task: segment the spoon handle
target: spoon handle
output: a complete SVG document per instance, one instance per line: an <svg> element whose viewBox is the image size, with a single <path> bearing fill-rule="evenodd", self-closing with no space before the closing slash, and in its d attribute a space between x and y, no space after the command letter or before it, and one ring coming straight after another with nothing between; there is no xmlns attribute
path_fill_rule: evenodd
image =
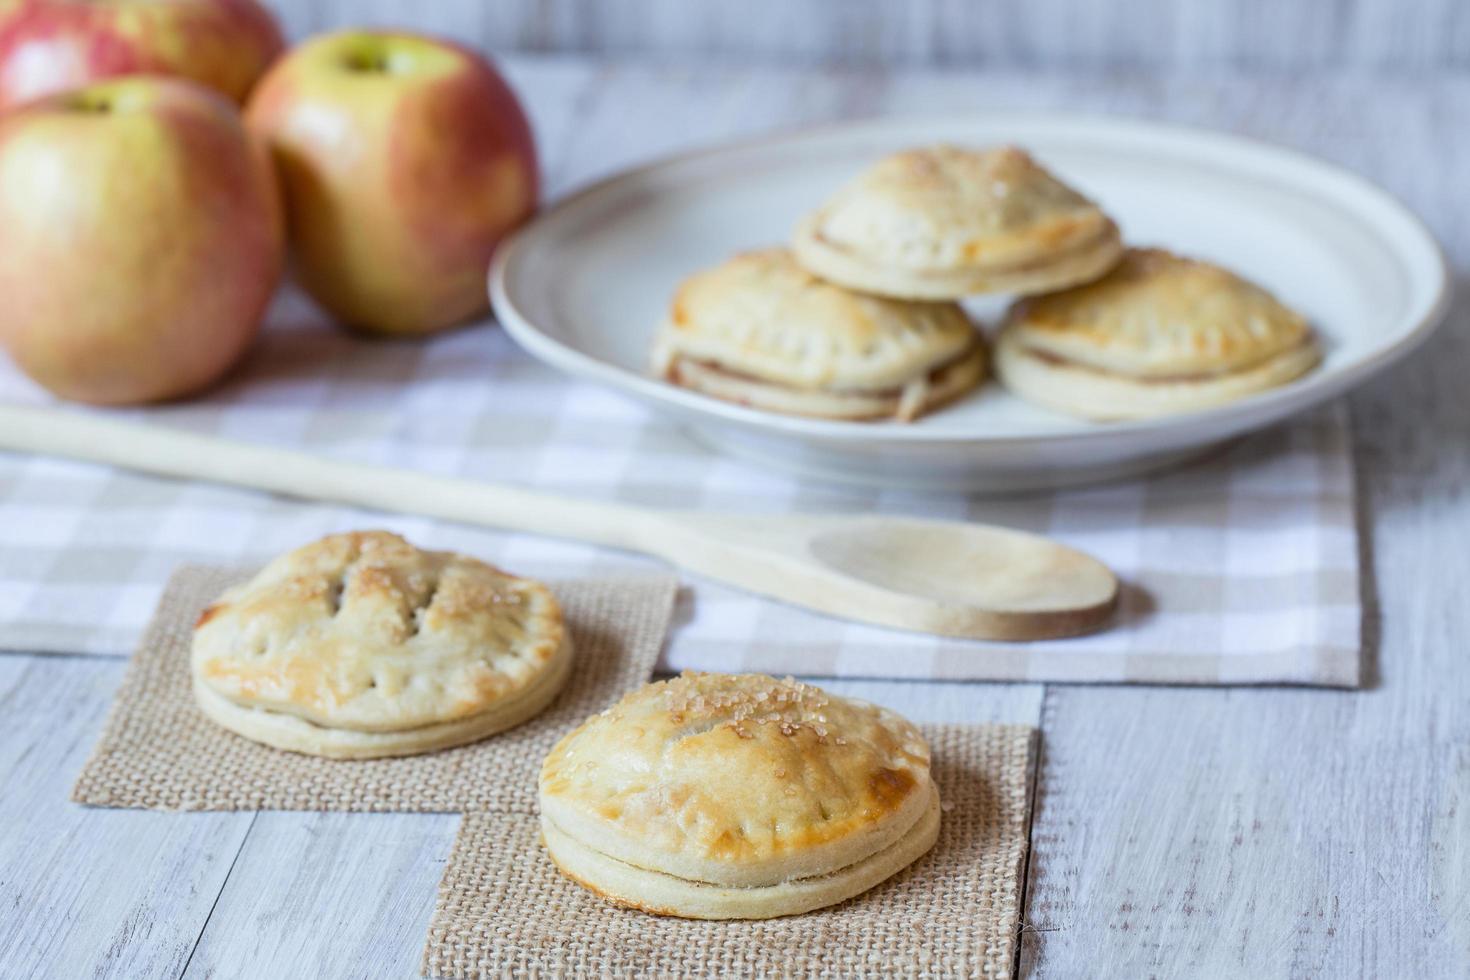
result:
<svg viewBox="0 0 1470 980"><path fill-rule="evenodd" d="M299 452L115 419L89 412L0 405L0 448L106 464L166 477L198 480L304 498L573 539L650 554L697 573L769 597L857 621L945 635L1012 640L1062 636L1097 628L1112 610L1117 582L1101 563L1038 537L981 526L889 521L876 529L864 520L798 514L772 518L682 513L578 500L505 486L372 465L329 460ZM1013 578L1029 571L1028 585L1018 591Z"/></svg>
<svg viewBox="0 0 1470 980"><path fill-rule="evenodd" d="M0 448L105 464L155 475L255 489L303 499L344 504L571 539L636 551L650 551L645 542L666 526L660 515L637 507L579 500L491 483L426 474L384 466L330 460L300 452L168 428L116 420L88 412L0 404Z"/></svg>

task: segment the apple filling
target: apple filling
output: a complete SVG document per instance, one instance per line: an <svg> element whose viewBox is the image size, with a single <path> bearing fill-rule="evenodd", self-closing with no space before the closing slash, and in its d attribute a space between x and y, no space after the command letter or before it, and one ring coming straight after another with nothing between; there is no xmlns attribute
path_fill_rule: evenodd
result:
<svg viewBox="0 0 1470 980"><path fill-rule="evenodd" d="M1021 342L1018 347L1022 353L1052 366L1086 372L1099 376L1124 379L1137 384L1176 384L1208 381L1251 370L1272 360L1301 352L1316 345L1311 335L1307 334L1290 346L1252 361L1216 370L1185 372L1154 375L1135 374L1111 370Z"/></svg>
<svg viewBox="0 0 1470 980"><path fill-rule="evenodd" d="M805 389L777 383L715 362L674 354L662 371L670 382L740 405L791 414L847 420L890 418L906 423L966 392L982 379L986 367L983 347L978 338L968 348L903 385L872 389L834 386L830 388Z"/></svg>
<svg viewBox="0 0 1470 980"><path fill-rule="evenodd" d="M975 267L983 268L986 273L997 276L1017 276L1044 271L1063 264L1072 259L1083 257L1106 244L1113 234L1111 228L1105 225L1087 237L1048 254L1019 261L991 263L974 263ZM926 267L904 268L904 273L919 278L945 278L970 267L955 265L947 267ZM819 228L812 234L815 239L833 250L855 258L862 258L853 248L829 237Z"/></svg>

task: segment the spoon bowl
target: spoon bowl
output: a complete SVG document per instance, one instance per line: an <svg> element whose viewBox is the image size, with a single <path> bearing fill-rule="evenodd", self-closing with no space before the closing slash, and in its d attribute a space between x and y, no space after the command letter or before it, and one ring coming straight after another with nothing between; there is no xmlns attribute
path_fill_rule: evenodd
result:
<svg viewBox="0 0 1470 980"><path fill-rule="evenodd" d="M980 524L868 515L713 516L707 515L659 515L660 526L649 548L679 565L768 596L849 619L943 635L996 640L1032 640L1088 633L1106 624L1117 604L1118 582L1109 569L1096 559L1043 536Z"/></svg>

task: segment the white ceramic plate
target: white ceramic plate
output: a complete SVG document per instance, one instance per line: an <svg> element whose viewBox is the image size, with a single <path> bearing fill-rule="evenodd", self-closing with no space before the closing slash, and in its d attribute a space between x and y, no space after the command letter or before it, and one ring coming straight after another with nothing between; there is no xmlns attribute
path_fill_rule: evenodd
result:
<svg viewBox="0 0 1470 980"><path fill-rule="evenodd" d="M1355 175L1292 151L1219 134L1111 118L986 114L946 119L871 121L771 137L666 159L604 180L551 206L500 250L491 273L491 293L500 322L528 352L569 373L610 385L673 414L713 447L808 475L878 485L997 491L1070 485L1140 472L1192 455L1224 439L1265 426L1341 393L1406 354L1437 326L1448 303L1448 273L1442 252L1419 220L1390 196ZM1094 424L1033 407L992 382L963 401L909 424L837 422L782 416L718 401L648 377L646 352L672 291L682 277L742 249L784 242L798 216L879 156L900 148L941 141L975 145L1021 143L1063 178L1105 205L1131 243L1157 245L1224 264L1261 283L1309 317L1326 341L1322 367L1292 385L1205 413L1143 422ZM994 324L1005 300L989 299L968 304L981 323Z"/></svg>

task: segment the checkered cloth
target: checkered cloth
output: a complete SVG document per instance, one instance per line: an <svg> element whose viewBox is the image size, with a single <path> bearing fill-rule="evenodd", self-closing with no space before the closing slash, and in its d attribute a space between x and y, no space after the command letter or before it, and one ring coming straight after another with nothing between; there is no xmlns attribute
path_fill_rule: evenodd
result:
<svg viewBox="0 0 1470 980"><path fill-rule="evenodd" d="M809 483L712 455L665 420L607 390L571 382L525 356L497 329L477 326L424 343L359 341L327 325L301 298L288 293L277 302L264 341L230 382L200 401L117 414L158 424L305 449L339 458L525 485L554 492L665 507L739 511L871 511L987 521L1052 535L1106 560L1127 585L1116 627L1092 637L1024 645L956 641L850 624L756 598L691 577L683 592L663 667L782 672L820 676L1133 682L1358 684L1361 617L1348 426L1341 406L1248 439L1194 466L1132 483L995 500L854 489ZM125 654L132 648L170 572L181 562L228 564L259 561L334 530L386 526L425 546L460 549L525 574L564 580L650 566L649 560L576 544L145 477L77 463L0 454L0 649ZM0 400L45 404L47 396L0 363Z"/></svg>

